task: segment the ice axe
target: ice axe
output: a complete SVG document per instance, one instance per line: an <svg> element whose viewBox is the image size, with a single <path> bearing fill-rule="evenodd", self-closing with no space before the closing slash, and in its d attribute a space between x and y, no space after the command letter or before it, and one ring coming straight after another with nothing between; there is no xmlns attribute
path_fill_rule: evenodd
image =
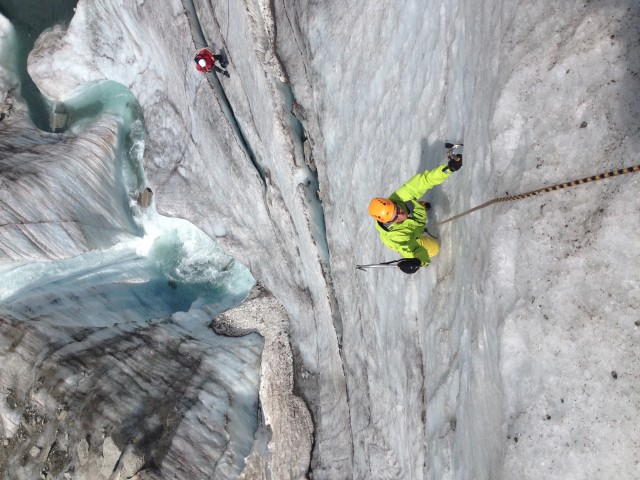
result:
<svg viewBox="0 0 640 480"><path fill-rule="evenodd" d="M403 273L408 274L412 274L418 271L421 266L420 260L415 258L408 259L401 259L377 264L361 265L356 265L356 270L366 271L367 268L399 268Z"/></svg>
<svg viewBox="0 0 640 480"><path fill-rule="evenodd" d="M452 168L452 162L461 162L463 157L459 154L452 153L459 148L463 147L463 143L457 143L455 144L447 142L444 147L447 149L446 155L449 160L449 164L443 170L444 173L448 170L455 171L459 169L462 164L461 163L456 167Z"/></svg>
<svg viewBox="0 0 640 480"><path fill-rule="evenodd" d="M462 143L458 143L454 144L455 143L446 142L445 144L445 148L451 150L457 149L458 148L463 147L463 145Z"/></svg>

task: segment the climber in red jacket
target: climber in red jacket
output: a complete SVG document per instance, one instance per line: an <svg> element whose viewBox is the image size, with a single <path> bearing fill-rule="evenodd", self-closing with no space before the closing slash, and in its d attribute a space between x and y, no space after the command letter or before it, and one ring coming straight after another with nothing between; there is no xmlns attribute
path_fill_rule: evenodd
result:
<svg viewBox="0 0 640 480"><path fill-rule="evenodd" d="M220 54L213 54L208 48L204 48L196 53L194 60L196 63L196 69L203 73L208 73L213 70L224 75L228 78L231 77L226 69L225 69L228 63L224 55ZM214 62L218 61L222 68L218 67Z"/></svg>

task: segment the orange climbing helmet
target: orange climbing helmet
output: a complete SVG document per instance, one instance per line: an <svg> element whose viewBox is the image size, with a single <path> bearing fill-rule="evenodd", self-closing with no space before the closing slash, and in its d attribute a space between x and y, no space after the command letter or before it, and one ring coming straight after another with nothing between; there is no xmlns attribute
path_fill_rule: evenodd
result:
<svg viewBox="0 0 640 480"><path fill-rule="evenodd" d="M396 214L396 206L390 199L377 197L370 201L368 212L375 219L381 222L386 223L391 221L395 218Z"/></svg>

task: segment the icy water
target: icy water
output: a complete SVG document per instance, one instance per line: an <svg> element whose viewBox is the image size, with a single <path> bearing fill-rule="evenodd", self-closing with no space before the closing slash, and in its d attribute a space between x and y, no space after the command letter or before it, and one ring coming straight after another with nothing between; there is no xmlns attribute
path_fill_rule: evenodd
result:
<svg viewBox="0 0 640 480"><path fill-rule="evenodd" d="M73 15L78 0L59 0L55 1L27 0L0 0L0 12L13 24L17 37L15 57L17 61L17 70L21 80L20 93L29 106L30 115L33 122L42 130L50 131L49 118L50 102L43 98L39 90L29 76L27 70L27 61L28 55L39 35L46 29L58 24L68 25Z"/></svg>
<svg viewBox="0 0 640 480"><path fill-rule="evenodd" d="M105 81L86 86L81 92L63 104L54 104L42 96L28 74L26 66L29 52L40 33L53 25L70 23L77 1L22 1L0 0L0 10L14 25L18 45L14 60L17 64L22 96L28 104L31 118L39 129L51 130L49 123L52 109L63 112L66 122L64 129L71 134L81 132L101 115L109 115L117 119L119 127L119 143L116 156L117 170L120 177L113 198L121 211L129 212L130 231L136 232L138 238L105 251L95 251L77 258L55 262L44 262L0 267L0 299L15 306L28 300L33 303L34 297L88 290L115 299L108 302L111 310L134 309L139 320L168 315L176 311L186 311L194 305L216 304L222 310L239 303L252 287L254 281L248 270L226 254L208 237L188 222L163 217L155 213L153 205L144 210L138 207L136 199L147 186L142 164L144 145L144 122L143 113L136 99L126 87L115 82ZM95 315L84 316L79 322L102 323L96 319L113 317L94 311ZM69 180L83 182L82 178Z"/></svg>
<svg viewBox="0 0 640 480"><path fill-rule="evenodd" d="M144 146L144 123L141 109L132 94L123 86L115 82L106 81L89 86L64 105L69 119L68 132L80 131L99 115L110 115L119 119L119 143L116 158L121 179L112 201L121 203L120 210L130 212L131 231L138 232L139 237L104 251L95 251L79 257L61 261L5 266L0 277L0 298L17 308L21 303L37 304L36 297L58 295L65 296L65 292L91 290L94 295L113 297L109 302L109 310L135 311L134 317L139 321L167 316L176 311L187 311L193 305L219 305L219 311L240 303L253 285L253 278L246 268L224 253L210 238L186 221L163 217L154 212L153 205L144 211L137 206L136 199L146 185L141 163ZM77 321L95 323L106 326L101 319L113 319L112 312L96 312ZM46 308L50 318L54 309L49 302ZM64 323L72 320L65 317ZM79 178L71 181L83 182ZM55 302L60 306L66 302Z"/></svg>
<svg viewBox="0 0 640 480"><path fill-rule="evenodd" d="M234 339L215 335L210 326L213 317L243 301L255 282L250 272L189 221L160 216L153 203L143 208L138 200L148 186L144 171L145 123L143 112L135 97L125 86L109 80L87 85L65 104L44 99L27 74L26 59L39 33L53 24L69 22L76 2L0 2L0 12L14 22L17 46L14 57L21 86L20 93L28 104L31 120L40 130L51 131L52 110L62 113L64 120L60 142L80 136L96 124L117 124L114 185L96 185L112 207L94 211L113 212L119 218L106 218L88 213L74 220L81 225L97 226L96 230L112 221L122 226L122 231L103 230L105 236L114 235L127 240L104 242L115 246L66 259L0 263L0 309L7 323L3 327L7 336L10 328L41 332L49 340L42 352L65 345L78 353L71 355L67 377L52 382L63 387L40 386L52 396L45 406L56 411L55 401L65 404L73 415L83 416L82 403L74 404L76 393L64 387L78 365L104 373L90 382L79 398L89 398L100 390L108 393L113 402L101 404L114 418L84 417L90 425L110 422L115 426L113 436L117 439L134 430L144 443L147 435L158 443L147 450L160 460L173 435L170 427L149 425L155 412L149 406L158 399L170 406L173 398L181 399L202 395L190 409L180 403L173 405L171 414L207 418L195 428L187 421L169 426L186 429L181 438L196 438L204 431L232 431L208 461L219 462L219 469L238 473L251 449L258 426L258 392L262 339L256 334ZM79 176L62 165L50 169L54 176L46 182L60 182L71 198L91 179ZM7 469L19 471L20 448L6 461ZM4 432L9 436L18 435L19 419L3 424L16 426ZM0 414L10 420L19 415L2 404ZM18 378L8 379L6 387L19 390ZM33 478L28 471L33 465L15 478ZM196 374L190 362L203 362ZM69 436L84 435L83 431L70 430ZM159 361L164 371L152 374ZM94 166L87 160L86 171L92 173ZM64 210L64 205L54 204L50 208ZM35 393L25 387L26 397ZM176 344L185 348L172 351ZM122 366L132 364L132 371Z"/></svg>

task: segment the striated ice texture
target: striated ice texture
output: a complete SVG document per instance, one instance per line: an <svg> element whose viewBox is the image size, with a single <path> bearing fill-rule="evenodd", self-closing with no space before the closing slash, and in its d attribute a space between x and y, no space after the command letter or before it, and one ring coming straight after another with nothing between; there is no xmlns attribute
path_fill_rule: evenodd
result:
<svg viewBox="0 0 640 480"><path fill-rule="evenodd" d="M8 478L422 479L635 479L639 463L640 259L638 172L513 202L500 203L440 226L434 224L489 200L637 164L640 147L640 4L631 0L517 2L440 0L394 2L169 0L165 2L80 0L69 22L58 22L21 49L10 22L0 16L0 243L1 473ZM392 268L359 273L354 266L398 258L381 244L366 208L371 197L388 195L417 172L444 163L444 141L464 141L464 167L425 197L432 203L429 230L442 244L431 266L409 277ZM205 44L227 53L230 78L196 72L191 56ZM36 113L20 60L45 97L46 121ZM1 0L0 12L7 14L13 2Z"/></svg>

